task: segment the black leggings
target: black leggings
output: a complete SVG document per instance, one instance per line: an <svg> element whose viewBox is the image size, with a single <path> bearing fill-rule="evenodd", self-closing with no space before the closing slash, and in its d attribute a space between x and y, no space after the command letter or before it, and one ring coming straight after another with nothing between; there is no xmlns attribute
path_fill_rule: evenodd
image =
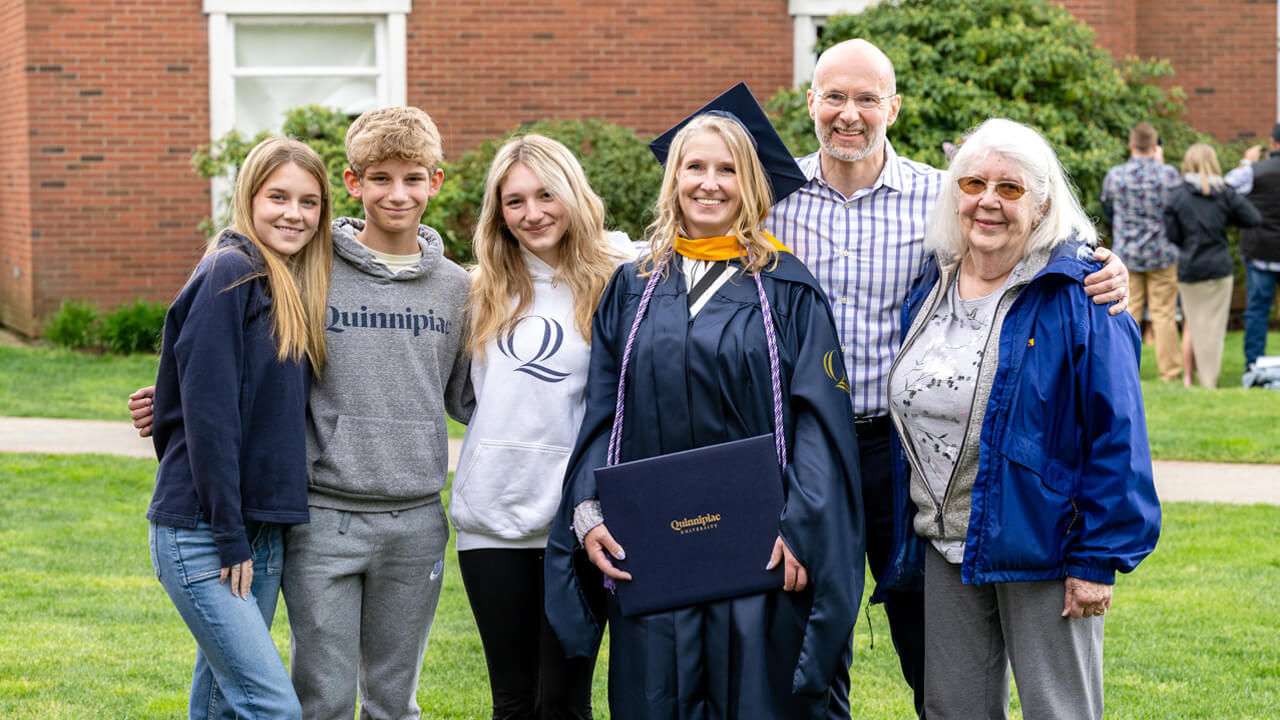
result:
<svg viewBox="0 0 1280 720"><path fill-rule="evenodd" d="M478 549L458 552L459 567L483 644L492 692L494 720L587 720L591 719L591 688L595 657L566 659L543 611L543 549Z"/></svg>

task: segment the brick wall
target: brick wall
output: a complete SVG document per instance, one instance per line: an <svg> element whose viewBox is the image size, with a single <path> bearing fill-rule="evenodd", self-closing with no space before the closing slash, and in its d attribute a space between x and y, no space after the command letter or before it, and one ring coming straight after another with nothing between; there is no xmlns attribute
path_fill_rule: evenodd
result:
<svg viewBox="0 0 1280 720"><path fill-rule="evenodd" d="M28 135L29 131L25 61L25 7L19 2L5 2L0 7L0 293L0 324L13 327L26 327L25 320L32 315L31 279L32 275L30 210L31 204L28 158Z"/></svg>
<svg viewBox="0 0 1280 720"><path fill-rule="evenodd" d="M1188 119L1199 129L1212 134L1223 142L1241 137L1266 136L1277 119L1277 5L1275 1L1243 0L1212 2L1165 2L1142 0L1139 5L1139 26L1154 30L1140 34L1136 42L1140 56L1169 58L1177 76L1170 84L1180 85L1187 94Z"/></svg>
<svg viewBox="0 0 1280 720"><path fill-rule="evenodd" d="M1098 37L1097 44L1111 52L1114 57L1120 59L1137 53L1137 15L1136 11L1138 0L1065 0L1060 3L1070 11L1074 17L1086 23L1094 30Z"/></svg>
<svg viewBox="0 0 1280 720"><path fill-rule="evenodd" d="M64 298L87 298L109 307L141 297L168 300L201 253L204 238L197 227L209 208L208 185L193 174L189 156L209 137L207 24L198 0L28 0L26 6L26 87L30 130L28 151L33 292L30 309L15 305L15 317L4 322L28 333Z"/></svg>
<svg viewBox="0 0 1280 720"><path fill-rule="evenodd" d="M484 140L506 133L522 123L550 117L599 117L655 135L728 86L744 79L762 102L791 81L791 21L783 0L723 0L695 3L684 0L592 3L569 0L548 0L538 3L459 3L446 0L415 0L408 22L408 101L426 109L439 123L450 158Z"/></svg>
<svg viewBox="0 0 1280 720"><path fill-rule="evenodd" d="M1224 143L1239 138L1265 137L1277 119L1277 4L1272 0L1210 0L1206 1L1130 0L1067 0L1061 4L1097 31L1100 45L1110 51L1118 60L1131 55L1169 59L1176 75L1163 80L1164 86L1180 86L1186 94L1187 118L1197 129L1211 134Z"/></svg>

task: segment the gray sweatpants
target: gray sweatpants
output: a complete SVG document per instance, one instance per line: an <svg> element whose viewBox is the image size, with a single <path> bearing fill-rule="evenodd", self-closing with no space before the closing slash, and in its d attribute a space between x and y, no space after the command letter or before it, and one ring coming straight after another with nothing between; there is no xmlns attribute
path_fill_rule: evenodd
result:
<svg viewBox="0 0 1280 720"><path fill-rule="evenodd" d="M442 504L437 500L430 504L399 512L360 513L310 507L311 523L292 526L286 537L286 557L283 584L291 631L291 675L307 720L353 720L358 689L363 717L393 720L419 719L416 691L427 640L441 590L448 529Z"/></svg>
<svg viewBox="0 0 1280 720"><path fill-rule="evenodd" d="M1010 663L1018 688L1024 718L1028 720L1099 720L1103 714L1103 639L1104 617L1062 618L1066 584L1062 580L965 585L960 580L960 566L951 564L930 544L926 552L925 597L925 716L932 720L1002 720L1008 716Z"/></svg>

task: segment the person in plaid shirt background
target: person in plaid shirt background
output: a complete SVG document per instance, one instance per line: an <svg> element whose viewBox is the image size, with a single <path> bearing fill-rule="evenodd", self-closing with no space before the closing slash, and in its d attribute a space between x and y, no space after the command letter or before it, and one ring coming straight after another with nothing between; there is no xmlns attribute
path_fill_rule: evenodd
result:
<svg viewBox="0 0 1280 720"><path fill-rule="evenodd" d="M1113 250L1128 268L1130 293L1128 308L1141 327L1144 307L1149 309L1159 375L1163 381L1175 381L1182 372L1179 335L1175 317L1178 294L1176 279L1177 250L1167 239L1162 219L1167 193L1182 183L1180 171L1163 161L1163 151L1153 126L1143 121L1131 130L1128 146L1132 155L1127 162L1110 169L1104 179L1101 196L1104 212L1112 224Z"/></svg>

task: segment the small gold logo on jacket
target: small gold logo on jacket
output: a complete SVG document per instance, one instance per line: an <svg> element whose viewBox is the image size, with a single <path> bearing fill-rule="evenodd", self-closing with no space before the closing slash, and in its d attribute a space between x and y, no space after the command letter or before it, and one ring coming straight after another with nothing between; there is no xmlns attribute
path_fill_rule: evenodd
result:
<svg viewBox="0 0 1280 720"><path fill-rule="evenodd" d="M672 520L670 524L671 529L681 534L686 534L708 530L716 528L721 518L720 513L706 513L690 518L686 517L678 520Z"/></svg>
<svg viewBox="0 0 1280 720"><path fill-rule="evenodd" d="M825 353L823 361L824 369L828 377L835 383L835 387L847 393L850 392L850 386L848 382L847 375L840 358L836 350L832 350ZM837 379L836 373L837 367L839 371L840 375Z"/></svg>

